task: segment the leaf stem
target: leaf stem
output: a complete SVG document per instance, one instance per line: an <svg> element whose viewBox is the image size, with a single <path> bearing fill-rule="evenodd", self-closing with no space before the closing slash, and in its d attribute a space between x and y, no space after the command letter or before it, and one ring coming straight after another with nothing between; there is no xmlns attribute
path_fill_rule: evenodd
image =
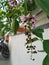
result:
<svg viewBox="0 0 49 65"><path fill-rule="evenodd" d="M43 50L36 50L39 52L46 52Z"/></svg>
<svg viewBox="0 0 49 65"><path fill-rule="evenodd" d="M26 15L28 13L27 8L27 0L24 0L25 6Z"/></svg>

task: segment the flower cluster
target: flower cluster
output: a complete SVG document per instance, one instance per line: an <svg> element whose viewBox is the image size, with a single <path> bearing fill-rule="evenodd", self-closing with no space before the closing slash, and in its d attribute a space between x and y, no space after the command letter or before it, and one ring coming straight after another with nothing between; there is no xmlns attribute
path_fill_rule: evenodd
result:
<svg viewBox="0 0 49 65"><path fill-rule="evenodd" d="M31 60L35 61L34 60L36 59L32 58L32 54L35 53L37 53L36 49L35 51L36 46L32 46L32 42L33 42L31 29L34 28L35 28L35 22L36 20L34 15L33 17L33 15L29 13L28 15L24 16L25 15L21 16L20 17L21 21L23 24L26 23L24 27L25 27L25 35L27 36L25 46L26 44L27 53L31 53ZM30 43L31 43L31 45L27 45ZM33 52L33 50L34 50L34 51Z"/></svg>
<svg viewBox="0 0 49 65"><path fill-rule="evenodd" d="M14 0L16 1L12 0L8 0L9 4L11 7L15 7L19 5L18 1Z"/></svg>
<svg viewBox="0 0 49 65"><path fill-rule="evenodd" d="M34 28L35 26L35 22L36 20L34 16L33 16L29 13L28 15L24 16L25 15L20 16L21 21L24 23L29 22L29 24L32 25L30 26Z"/></svg>

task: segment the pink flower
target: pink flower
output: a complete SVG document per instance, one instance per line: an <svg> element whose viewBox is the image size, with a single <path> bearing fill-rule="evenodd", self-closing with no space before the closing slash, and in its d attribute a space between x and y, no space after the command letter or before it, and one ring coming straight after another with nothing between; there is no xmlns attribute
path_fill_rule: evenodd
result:
<svg viewBox="0 0 49 65"><path fill-rule="evenodd" d="M33 15L31 19L32 25L32 27L35 28L35 25L36 19Z"/></svg>
<svg viewBox="0 0 49 65"><path fill-rule="evenodd" d="M36 20L35 16L33 16L29 13L26 17L25 15L20 16L21 22L25 23L26 22L30 22L31 23L31 27L33 27L34 29Z"/></svg>
<svg viewBox="0 0 49 65"><path fill-rule="evenodd" d="M35 24L36 23L32 24L32 27L35 28Z"/></svg>
<svg viewBox="0 0 49 65"><path fill-rule="evenodd" d="M27 18L26 20L26 16L22 15L21 17L20 15L20 18L22 22L26 22Z"/></svg>
<svg viewBox="0 0 49 65"><path fill-rule="evenodd" d="M16 7L18 5L17 1L12 0L8 0L10 6L12 7Z"/></svg>
<svg viewBox="0 0 49 65"><path fill-rule="evenodd" d="M36 21L35 17L32 17L31 21L34 22Z"/></svg>

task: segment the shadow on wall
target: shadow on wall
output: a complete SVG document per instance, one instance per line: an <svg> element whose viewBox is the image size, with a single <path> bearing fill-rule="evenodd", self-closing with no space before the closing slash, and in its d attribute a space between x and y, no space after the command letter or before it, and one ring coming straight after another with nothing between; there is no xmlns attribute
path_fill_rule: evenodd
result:
<svg viewBox="0 0 49 65"><path fill-rule="evenodd" d="M49 28L49 23L45 24L44 24L37 27L38 28L42 28L46 29Z"/></svg>

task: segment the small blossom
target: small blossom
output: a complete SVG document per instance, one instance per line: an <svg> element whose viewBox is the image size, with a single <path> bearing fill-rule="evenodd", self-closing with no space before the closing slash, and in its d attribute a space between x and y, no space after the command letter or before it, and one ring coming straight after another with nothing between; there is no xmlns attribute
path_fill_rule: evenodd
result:
<svg viewBox="0 0 49 65"><path fill-rule="evenodd" d="M35 23L36 19L34 15L33 17L29 12L29 14L25 16L25 15L20 16L20 18L23 23L28 22L30 22L30 24L28 24L34 28L35 27Z"/></svg>
<svg viewBox="0 0 49 65"><path fill-rule="evenodd" d="M35 28L35 25L36 19L33 15L31 20L32 24L32 27Z"/></svg>
<svg viewBox="0 0 49 65"><path fill-rule="evenodd" d="M32 18L31 20L33 24L34 23L35 23L36 20Z"/></svg>
<svg viewBox="0 0 49 65"><path fill-rule="evenodd" d="M18 4L17 1L12 0L8 0L9 4L11 7L15 7L19 5Z"/></svg>
<svg viewBox="0 0 49 65"><path fill-rule="evenodd" d="M24 16L20 16L20 18L22 22L26 22L26 16L22 15Z"/></svg>

